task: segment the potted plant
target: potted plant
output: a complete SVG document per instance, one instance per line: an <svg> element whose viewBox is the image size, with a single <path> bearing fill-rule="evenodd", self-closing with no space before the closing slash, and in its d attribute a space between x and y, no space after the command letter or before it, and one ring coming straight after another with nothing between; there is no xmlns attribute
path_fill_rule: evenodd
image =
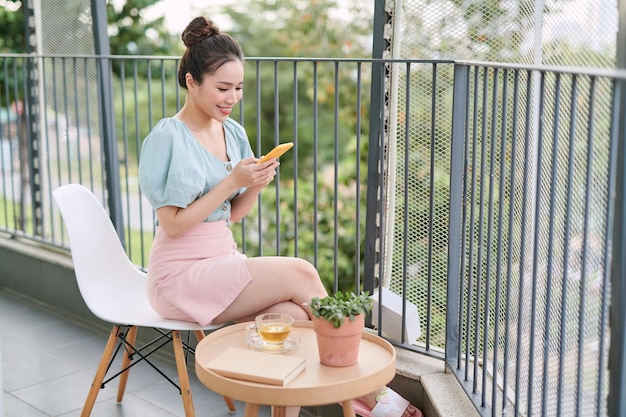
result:
<svg viewBox="0 0 626 417"><path fill-rule="evenodd" d="M316 333L321 364L332 366L349 366L355 364L358 359L358 352L365 321L365 316L373 309L373 301L369 296L369 291L358 294L353 292L345 293L338 291L337 293L322 298L314 297L311 301L310 306L313 317L313 327Z"/></svg>

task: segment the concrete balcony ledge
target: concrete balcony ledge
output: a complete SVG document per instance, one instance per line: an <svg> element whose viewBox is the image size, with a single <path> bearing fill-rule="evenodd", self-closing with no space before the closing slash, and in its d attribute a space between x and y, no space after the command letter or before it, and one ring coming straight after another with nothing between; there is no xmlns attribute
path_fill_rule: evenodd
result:
<svg viewBox="0 0 626 417"><path fill-rule="evenodd" d="M391 385L395 389L423 411L425 417L479 417L480 415L462 388L454 375L446 370L445 361L403 349L396 349L397 354L396 377ZM417 384L418 390L414 389Z"/></svg>

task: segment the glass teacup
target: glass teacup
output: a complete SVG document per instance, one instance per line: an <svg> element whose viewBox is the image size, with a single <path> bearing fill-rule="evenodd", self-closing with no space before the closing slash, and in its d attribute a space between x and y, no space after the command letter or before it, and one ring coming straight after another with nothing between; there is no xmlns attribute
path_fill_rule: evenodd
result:
<svg viewBox="0 0 626 417"><path fill-rule="evenodd" d="M254 325L248 326L248 331L255 331L266 345L275 346L282 346L288 338L294 323L294 319L289 315L278 313L266 313L256 317Z"/></svg>

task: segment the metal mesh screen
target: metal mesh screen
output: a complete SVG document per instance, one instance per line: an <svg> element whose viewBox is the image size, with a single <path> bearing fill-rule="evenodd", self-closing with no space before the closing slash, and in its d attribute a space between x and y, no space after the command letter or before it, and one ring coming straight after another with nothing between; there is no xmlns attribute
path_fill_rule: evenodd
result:
<svg viewBox="0 0 626 417"><path fill-rule="evenodd" d="M35 14L36 18L37 51L47 57L37 61L39 84L41 88L40 100L41 116L41 142L42 162L41 177L44 184L74 182L95 185L104 183L101 151L100 126L96 60L92 58L95 52L93 25L90 3L78 0L60 2L53 0L43 0ZM60 168L70 163L76 167L70 173ZM44 198L43 202L47 205L51 204L51 198ZM46 193L51 188L43 186ZM60 229L58 225L48 225ZM70 54L72 59L65 59ZM47 206L44 210L52 210Z"/></svg>
<svg viewBox="0 0 626 417"><path fill-rule="evenodd" d="M479 1L451 2L440 0L386 0L386 11L394 17L384 32L391 45L390 51L396 58L429 59L464 59L480 61L586 67L615 67L615 62L618 15L617 0L544 0L538 3L534 0L518 0L514 2L487 2Z"/></svg>
<svg viewBox="0 0 626 417"><path fill-rule="evenodd" d="M537 16L528 2L520 1L517 5L491 9L478 8L477 2L463 2L461 7L452 6L450 2L413 0L388 0L385 8L392 18L384 33L390 45L388 55L394 58L405 59L421 58L426 59L473 59L532 63L539 52L545 64L571 66L613 66L615 61L615 40L617 29L617 6L615 0L602 0L599 6L596 0L546 1L544 14ZM407 263L409 272L433 264L425 247L408 254L409 260L396 257L403 252L404 237L397 225L402 223L405 215L403 201L407 190L410 204L428 206L431 201L445 201L444 195L448 190L444 183L434 188L434 197L422 182L428 179L431 162L435 171L448 172L449 157L444 151L429 154L433 139L443 138L450 120L441 116L449 104L445 100L431 101L430 93L433 87L428 67L412 71L410 77L401 65L396 65L391 70L390 95L394 102L405 103L407 90L412 91L416 105L408 115L401 109L391 110L389 116L391 120L389 135L395 142L389 154L396 172L388 176L393 209L389 211L386 223L395 233L393 242L387 242L387 253L394 261L386 269L385 285L400 291L403 263ZM445 281L431 282L436 288L420 289L420 285L408 285L408 299L417 301L429 299L435 304L428 306L422 304L420 311L425 312L427 308L444 309L446 300L434 300L425 292L445 293ZM405 153L405 132L409 137L410 148L409 164L417 164L424 177L411 177L406 184L398 180L407 168L401 155ZM409 241L418 242L428 235L428 222L417 224L407 232ZM434 320L430 335L442 343L445 320ZM446 223L445 210L439 210L436 220ZM445 235L430 236L434 241L445 240ZM535 27L535 22L543 22L540 27ZM609 114L600 115L607 121ZM428 114L434 103L433 114ZM588 36L593 32L599 36Z"/></svg>
<svg viewBox="0 0 626 417"><path fill-rule="evenodd" d="M40 15L38 32L40 36L40 51L44 54L91 54L95 52L90 2L74 0L60 2L55 0L41 0L40 5Z"/></svg>
<svg viewBox="0 0 626 417"><path fill-rule="evenodd" d="M474 117L470 122L467 159L476 164L465 168L468 183L466 209L464 289L460 301L468 324L461 335L462 357L469 371L471 363L482 370L466 377L474 382L474 393L479 393L497 408L496 414L511 412L547 415L571 415L577 410L600 416L605 409L606 376L602 375L607 355L603 303L609 291L603 291L608 194L609 128L611 118L610 85L593 82L574 78L547 80L543 98L546 110L539 119L539 98L523 94L516 98L519 112L528 106L529 117L537 119L529 130L513 121L512 105L499 97L483 97L499 76L501 85L512 82L512 75L475 74L481 81L470 89ZM449 177L450 97L446 95L453 77L435 66L410 69L397 65L390 67L389 95L393 103L411 102L411 109L390 109L388 166L393 168L387 175L385 286L416 303L421 317L430 321L416 344L433 351L445 349L446 272L445 247L447 240ZM456 59L563 66L615 67L617 7L616 0L545 1L542 15L536 13L535 2L519 1L487 9L470 0L457 6L445 1L388 0L385 7L391 18L384 35L389 42L388 56L398 59ZM511 161L511 143L501 149L493 126L507 126L502 136L528 137L531 153ZM518 189L501 181L500 163L519 173L538 163L529 177L517 177ZM599 97L594 109L586 102L569 101L580 92ZM590 120L595 121L593 163L588 158ZM591 175L593 204L587 208L585 195ZM524 212L525 204L540 206ZM484 100L494 107L481 108ZM535 192L519 190L530 186ZM487 181L494 175L495 186ZM541 90L534 84L534 94Z"/></svg>
<svg viewBox="0 0 626 417"><path fill-rule="evenodd" d="M467 318L462 327L460 350L463 364L477 383L475 390L500 411L546 415L574 415L576 410L588 415L602 415L605 411L607 342L606 335L606 303L609 293L606 289L607 214L610 173L610 127L600 121L610 119L610 81L564 75L546 76L537 84L528 84L528 74L519 74L519 82L505 74L477 69L473 75L470 94L473 98L468 132L466 179L464 228L462 315ZM520 90L516 111L512 111L513 102L503 94L506 83L510 93L516 81ZM525 126L526 135L492 127L511 126L536 119L538 123ZM527 84L530 90L519 87Z"/></svg>
<svg viewBox="0 0 626 417"><path fill-rule="evenodd" d="M617 0L580 0L556 1L545 1L549 11L542 16L541 37L542 42L538 45L533 47L533 51L540 51L542 58L542 63L549 65L583 67L614 68L616 61L616 43L618 20Z"/></svg>
<svg viewBox="0 0 626 417"><path fill-rule="evenodd" d="M29 32L28 42L33 54L22 58L3 59L4 79L11 80L2 93L3 106L15 104L16 108L23 109L28 116L21 121L12 122L13 127L5 134L11 140L3 141L0 154L3 171L15 172L10 185L6 190L5 198L16 206L13 220L20 230L31 232L40 237L53 235L55 230L62 230L59 221L44 221L45 213L51 213L53 207L50 193L51 183L64 183L69 181L94 183L102 178L99 132L98 90L96 72L96 61L93 57L95 48L90 3L79 0L62 1L45 0L25 3L25 11ZM60 169L63 164L71 164L77 168L69 173Z"/></svg>
<svg viewBox="0 0 626 417"><path fill-rule="evenodd" d="M391 86L393 102L390 106L390 118L399 122L389 133L388 165L396 169L387 175L387 208L385 258L393 261L386 263L383 285L398 294L404 294L402 277L406 277L406 298L417 306L422 321L428 319L427 330L421 332L420 344L436 350L445 346L447 250L450 152L449 140L451 123L450 86L452 67L448 65L406 64L394 64L392 73ZM439 82L443 82L445 94L435 94Z"/></svg>

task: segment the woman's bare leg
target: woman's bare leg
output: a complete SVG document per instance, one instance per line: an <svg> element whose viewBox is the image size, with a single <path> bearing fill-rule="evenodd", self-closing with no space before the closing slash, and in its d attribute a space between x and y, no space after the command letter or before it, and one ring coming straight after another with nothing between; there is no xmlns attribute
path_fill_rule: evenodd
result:
<svg viewBox="0 0 626 417"><path fill-rule="evenodd" d="M247 267L253 279L226 310L216 317L214 323L249 321L254 319L256 315L266 312L278 312L288 314L298 320L310 320L309 310L302 304L310 302L313 297L323 297L328 295L316 269L312 264L302 259L293 257L267 257L251 258L246 260Z"/></svg>

